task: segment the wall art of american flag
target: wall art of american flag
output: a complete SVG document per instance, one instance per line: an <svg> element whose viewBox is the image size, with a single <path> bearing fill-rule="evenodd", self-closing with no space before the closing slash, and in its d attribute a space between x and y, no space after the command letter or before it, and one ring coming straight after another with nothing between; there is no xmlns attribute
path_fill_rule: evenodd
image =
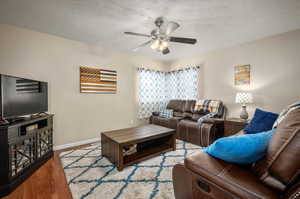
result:
<svg viewBox="0 0 300 199"><path fill-rule="evenodd" d="M17 93L39 93L40 91L40 82L32 80L25 79L19 78L16 81L16 89Z"/></svg>
<svg viewBox="0 0 300 199"><path fill-rule="evenodd" d="M113 70L109 70L91 67L82 67L84 66L80 67L80 92L83 93L93 93L112 94L116 94L117 90L117 71Z"/></svg>

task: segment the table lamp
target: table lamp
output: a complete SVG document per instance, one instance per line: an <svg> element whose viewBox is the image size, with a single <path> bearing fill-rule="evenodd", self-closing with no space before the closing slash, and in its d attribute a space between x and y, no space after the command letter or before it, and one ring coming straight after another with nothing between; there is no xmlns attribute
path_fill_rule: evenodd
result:
<svg viewBox="0 0 300 199"><path fill-rule="evenodd" d="M242 104L242 110L240 114L240 118L246 120L248 119L248 114L246 108L246 104L250 104L253 103L253 97L251 93L245 93L241 92L236 94L236 100L235 98L236 103L241 104Z"/></svg>

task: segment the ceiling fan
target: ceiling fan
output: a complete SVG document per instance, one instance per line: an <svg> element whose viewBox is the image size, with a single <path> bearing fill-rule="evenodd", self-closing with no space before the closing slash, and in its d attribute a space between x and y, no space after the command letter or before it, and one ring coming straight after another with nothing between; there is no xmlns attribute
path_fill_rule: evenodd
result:
<svg viewBox="0 0 300 199"><path fill-rule="evenodd" d="M171 21L167 21L162 17L158 17L154 22L157 28L153 29L150 34L144 34L132 32L124 32L125 34L144 37L150 38L150 40L140 45L133 49L135 51L141 48L150 44L151 48L165 55L169 53L170 52L169 47L169 42L175 42L189 44L194 44L198 41L197 40L192 38L174 37L170 36L170 34L174 32L180 26L178 23Z"/></svg>

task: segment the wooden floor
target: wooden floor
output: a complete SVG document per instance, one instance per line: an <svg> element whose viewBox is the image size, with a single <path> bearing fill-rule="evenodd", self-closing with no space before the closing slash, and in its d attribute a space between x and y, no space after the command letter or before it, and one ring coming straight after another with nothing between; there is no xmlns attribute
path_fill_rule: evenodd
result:
<svg viewBox="0 0 300 199"><path fill-rule="evenodd" d="M55 151L54 153L54 157L49 160L41 167L30 177L24 182L13 192L9 195L0 199L73 199L67 183L62 165L58 156L61 152L83 147L90 146L88 145L82 145L84 146L70 148L65 150Z"/></svg>

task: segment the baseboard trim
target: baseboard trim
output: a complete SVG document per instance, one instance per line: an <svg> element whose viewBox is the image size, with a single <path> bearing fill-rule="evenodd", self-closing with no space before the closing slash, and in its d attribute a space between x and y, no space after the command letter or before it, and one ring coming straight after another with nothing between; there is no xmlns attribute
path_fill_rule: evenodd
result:
<svg viewBox="0 0 300 199"><path fill-rule="evenodd" d="M100 140L100 138L94 138L86 140L70 143L68 144L54 146L53 149L55 151L65 149L67 148L74 147L82 145L89 144L95 142L99 142Z"/></svg>

